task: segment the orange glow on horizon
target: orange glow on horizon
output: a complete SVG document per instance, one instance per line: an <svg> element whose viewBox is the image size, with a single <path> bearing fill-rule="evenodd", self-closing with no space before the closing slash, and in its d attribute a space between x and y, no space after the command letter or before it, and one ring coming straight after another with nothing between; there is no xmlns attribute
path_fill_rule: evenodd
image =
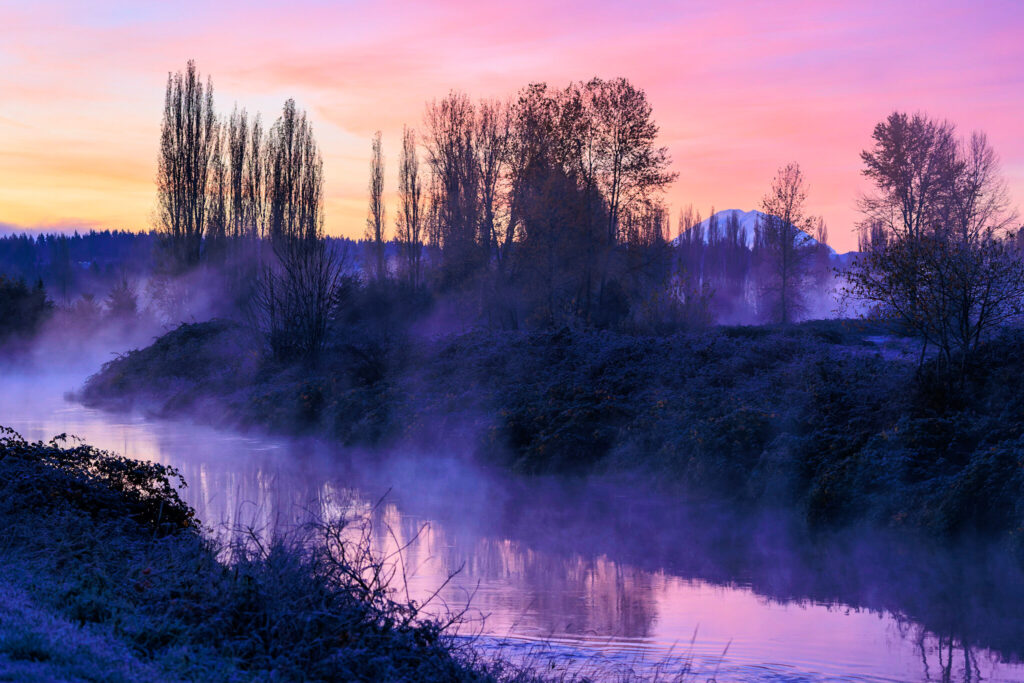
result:
<svg viewBox="0 0 1024 683"><path fill-rule="evenodd" d="M345 2L342 6L301 2L284 9L266 5L176 6L106 3L86 9L73 3L47 2L4 7L0 41L0 225L27 228L53 225L144 230L151 227L159 124L165 75L192 58L214 81L218 111L227 115L236 101L271 123L285 98L292 97L311 114L325 159L327 232L359 238L365 226L370 139L376 129L383 130L389 189L394 190L401 125L420 125L425 102L457 88L475 97L510 96L529 82L545 81L554 86L594 76L625 76L647 91L679 179L665 197L674 213L691 202L706 216L711 208L756 208L778 166L799 161L810 184L808 210L827 219L833 244L841 252L855 247L856 197L864 190L858 153L869 145L872 126L893 109L921 110L956 122L963 133L983 129L1000 155L1014 201L1024 201L1024 137L1019 124L1024 95L1024 10L1012 1L977 4L948 0L923 7L915 3L843 2L824 9L812 2L653 2L636 8L609 1L552 6L532 1L505 7L482 7L450 0L430 4Z"/></svg>

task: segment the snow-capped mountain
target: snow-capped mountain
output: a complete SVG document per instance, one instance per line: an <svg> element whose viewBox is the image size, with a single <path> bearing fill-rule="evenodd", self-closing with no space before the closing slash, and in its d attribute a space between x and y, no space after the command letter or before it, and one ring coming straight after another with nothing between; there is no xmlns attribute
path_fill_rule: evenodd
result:
<svg viewBox="0 0 1024 683"><path fill-rule="evenodd" d="M733 216L737 218L741 232L745 238L748 248L753 248L756 234L755 229L758 222L766 218L766 214L757 210L745 211L738 209L730 209L717 212L688 230L693 230L699 227L705 243L710 241L709 228L713 220L716 222L718 234L724 237L729 219ZM808 234L809 245L817 245L818 241ZM835 251L829 246L830 255L836 255Z"/></svg>

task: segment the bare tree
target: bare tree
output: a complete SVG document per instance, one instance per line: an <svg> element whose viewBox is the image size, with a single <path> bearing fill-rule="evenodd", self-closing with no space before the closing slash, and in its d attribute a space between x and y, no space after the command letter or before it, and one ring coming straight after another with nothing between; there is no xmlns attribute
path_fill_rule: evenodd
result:
<svg viewBox="0 0 1024 683"><path fill-rule="evenodd" d="M273 355L280 360L301 359L312 361L316 359L326 343L330 322L336 306L338 293L344 279L343 255L332 250L322 238L310 242L303 239L280 242L275 249L277 258L264 266L257 280L250 308L253 321L264 336Z"/></svg>
<svg viewBox="0 0 1024 683"><path fill-rule="evenodd" d="M212 82L202 83L194 61L189 60L185 71L168 75L165 97L157 178L158 206L158 231L166 236L176 268L187 268L199 264L206 225L207 194L211 155L217 142L218 132L214 111Z"/></svg>
<svg viewBox="0 0 1024 683"><path fill-rule="evenodd" d="M503 270L511 260L516 238L522 237L517 232L523 219L526 201L533 174L540 167L549 162L556 103L544 84L533 84L521 90L515 104L510 107L511 128L507 148L507 166L509 187L506 196L508 220L497 254L499 270Z"/></svg>
<svg viewBox="0 0 1024 683"><path fill-rule="evenodd" d="M696 211L692 203L680 209L677 225L676 241L680 244L687 240L693 238L696 234L694 230L702 221L699 211Z"/></svg>
<svg viewBox="0 0 1024 683"><path fill-rule="evenodd" d="M621 212L661 191L675 180L677 174L667 171L671 162L667 148L656 144L658 128L653 119L653 110L643 90L637 88L623 77L608 81L594 79L586 84L592 103L594 121L592 126L599 132L595 150L591 151L584 146L585 154L594 158L586 165L595 167L600 190L608 205L608 243L615 242Z"/></svg>
<svg viewBox="0 0 1024 683"><path fill-rule="evenodd" d="M262 125L258 115L251 120L245 110L236 106L226 123L222 123L222 151L226 191L224 215L225 228L220 251L225 261L224 272L229 293L238 302L245 302L251 295L261 261L261 242L259 238L266 222L265 208L266 192L263 181L268 160L264 157Z"/></svg>
<svg viewBox="0 0 1024 683"><path fill-rule="evenodd" d="M258 277L252 301L251 311L255 324L263 333L275 357L314 360L323 348L343 275L342 258L326 244L323 234L323 193L322 158L305 114L297 111L293 100L288 100L269 134L265 163L269 232L274 257L264 264Z"/></svg>
<svg viewBox="0 0 1024 683"><path fill-rule="evenodd" d="M479 219L479 176L475 153L475 108L465 94L451 92L444 100L432 102L427 109L426 119L427 137L426 141L427 157L435 183L435 202L439 242L443 250L443 270L442 277L444 286L460 286L476 274L485 261L486 246L477 243Z"/></svg>
<svg viewBox="0 0 1024 683"><path fill-rule="evenodd" d="M828 245L829 233L824 217L819 217L813 220L814 230L814 243L812 247L813 255L813 262L812 266L816 292L823 295L827 294L830 302L834 302L834 288L832 284L835 279L835 274L832 261L832 251Z"/></svg>
<svg viewBox="0 0 1024 683"><path fill-rule="evenodd" d="M658 129L645 93L623 78L604 80L595 78L588 82L571 84L558 96L556 128L555 158L569 175L577 180L588 194L603 203L605 230L603 245L581 245L591 256L581 264L588 270L586 281L599 285L598 309L615 305L606 298L606 285L616 267L615 249L621 237L620 224L624 215L654 200L677 176L668 171L670 160L667 149L656 145ZM588 286L584 308L588 317L593 313L590 297L592 286Z"/></svg>
<svg viewBox="0 0 1024 683"><path fill-rule="evenodd" d="M876 184L877 193L860 198L861 210L867 222L880 224L893 236L915 239L923 235L933 223L943 195L949 188L949 180L957 174L957 147L953 124L932 120L921 114L910 116L904 113L895 112L876 126L873 133L874 149L862 151L861 157L865 165L863 173Z"/></svg>
<svg viewBox="0 0 1024 683"><path fill-rule="evenodd" d="M876 182L876 193L861 202L872 237L861 246L866 250L847 272L846 297L870 303L873 315L898 320L922 337L921 363L930 344L936 347L949 377L963 380L968 359L989 332L1024 311L1024 268L1009 228L1016 223L1016 214L1010 210L1005 183L1000 176L997 157L982 134L975 133L968 141L957 141L953 124L936 122L920 114L911 117L895 112L875 128L875 148L862 154L866 175Z"/></svg>
<svg viewBox="0 0 1024 683"><path fill-rule="evenodd" d="M519 279L519 290L527 321L542 326L559 325L584 316L590 283L587 265L590 253L582 246L599 242L604 227L593 215L594 199L557 165L539 165L531 171L531 180L521 199L521 238L516 251L515 271Z"/></svg>
<svg viewBox="0 0 1024 683"><path fill-rule="evenodd" d="M230 178L228 164L230 163L227 136L227 132L224 126L218 123L211 149L208 185L206 200L206 227L204 245L204 254L208 260L220 260L224 257L228 230Z"/></svg>
<svg viewBox="0 0 1024 683"><path fill-rule="evenodd" d="M652 201L632 209L623 215L621 232L624 240L625 282L631 302L631 317L634 323L648 329L659 328L676 318L676 306L671 300L670 293L675 285L672 279L673 254L669 239L670 222L668 209L660 202Z"/></svg>
<svg viewBox="0 0 1024 683"><path fill-rule="evenodd" d="M476 109L473 135L476 175L479 180L480 224L478 242L485 247L489 262L497 257L500 242L507 229L500 226L502 202L502 182L508 157L512 122L510 105L497 100L482 100Z"/></svg>
<svg viewBox="0 0 1024 683"><path fill-rule="evenodd" d="M305 112L297 112L294 100L288 99L270 132L266 147L265 183L268 235L273 243L298 240L314 242L322 236L323 215L322 198L322 159Z"/></svg>
<svg viewBox="0 0 1024 683"><path fill-rule="evenodd" d="M244 160L243 177L244 218L242 227L246 236L255 241L268 236L266 232L267 213L266 162L266 154L262 123L259 114L253 119L249 135L248 150Z"/></svg>
<svg viewBox="0 0 1024 683"><path fill-rule="evenodd" d="M821 245L827 245L829 236L827 225L823 217L818 217L816 221L813 222L814 228L814 238L817 243Z"/></svg>
<svg viewBox="0 0 1024 683"><path fill-rule="evenodd" d="M771 317L779 323L787 324L793 321L803 308L803 283L813 242L809 233L813 230L811 217L805 214L806 189L802 172L798 164L791 163L779 169L770 190L762 199L762 210L766 215L761 226L764 261L767 268L766 279L762 284L763 292Z"/></svg>
<svg viewBox="0 0 1024 683"><path fill-rule="evenodd" d="M1006 181L1002 176L997 155L983 132L974 132L968 140L960 142L957 147L958 159L955 170L959 172L948 181L949 186L943 196L945 224L962 241L978 240L986 234L1003 234L1014 226L1019 216L1012 208Z"/></svg>
<svg viewBox="0 0 1024 683"><path fill-rule="evenodd" d="M942 366L951 378L963 380L969 357L992 330L1024 314L1024 269L1018 249L1008 240L985 234L975 241L949 240L937 235L926 235L918 239L892 239L861 256L846 275L847 283L845 296L874 305L870 315L901 322L922 338L921 363L929 346L937 348Z"/></svg>
<svg viewBox="0 0 1024 683"><path fill-rule="evenodd" d="M366 238L371 245L373 252L373 277L379 281L387 277L384 248L384 231L385 211L383 195L384 177L384 163L381 132L377 131L373 139L370 167L369 197L369 214L367 219Z"/></svg>
<svg viewBox="0 0 1024 683"><path fill-rule="evenodd" d="M471 282L485 292L482 299L487 316L514 328L518 315L500 302L509 301L512 287L534 288L523 280L546 272L548 293L558 290L558 297L549 297L545 320L559 319L567 311L595 323L601 310L621 307L621 287L608 294L618 301L605 300L605 283L611 277L629 278L625 241L620 243L622 216L628 216L633 228L647 220L661 190L673 180L666 148L655 145L657 132L645 94L624 80L573 83L563 90L550 89L544 84L532 84L521 91L514 104L487 100L474 104L463 93L453 93L427 106L425 144L430 171L427 231L431 247L441 250L441 287L463 288ZM562 264L542 269L525 254L561 257ZM577 272L565 271L570 264Z"/></svg>
<svg viewBox="0 0 1024 683"><path fill-rule="evenodd" d="M421 279L420 266L422 251L422 237L424 218L424 209L422 181L420 176L415 131L405 126L403 130L402 147L399 166L399 199L400 205L397 223L397 236L402 249L409 285L414 289L420 286Z"/></svg>
<svg viewBox="0 0 1024 683"><path fill-rule="evenodd" d="M716 294L710 282L703 274L703 266L707 251L702 216L690 203L679 212L675 250L675 262L667 293L666 307L679 326L698 327L712 322L711 303Z"/></svg>
<svg viewBox="0 0 1024 683"><path fill-rule="evenodd" d="M228 195L227 205L228 219L227 235L234 241L246 234L248 224L245 175L248 155L250 151L249 142L249 127L248 116L244 108L240 113L236 106L229 119L226 130L226 156Z"/></svg>
<svg viewBox="0 0 1024 683"><path fill-rule="evenodd" d="M869 220L860 222L857 227L858 245L858 252L867 252L873 248L882 246L886 243L889 233L882 222L875 220Z"/></svg>

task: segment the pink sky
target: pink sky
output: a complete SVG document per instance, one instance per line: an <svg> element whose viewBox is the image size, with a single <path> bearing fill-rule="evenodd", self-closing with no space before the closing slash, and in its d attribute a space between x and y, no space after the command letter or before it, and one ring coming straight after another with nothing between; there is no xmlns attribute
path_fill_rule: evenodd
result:
<svg viewBox="0 0 1024 683"><path fill-rule="evenodd" d="M1024 4L1008 2L524 2L506 6L480 2L291 2L283 7L268 3L106 3L0 2L0 222L22 227L71 226L149 229L155 204L154 175L164 80L192 57L214 80L218 109L227 114L235 102L273 121L285 97L293 97L310 112L325 157L327 228L330 233L361 236L365 225L370 137L381 128L392 188L401 124L419 125L426 101L456 88L475 96L507 96L531 81L557 85L594 76L625 76L646 90L680 178L666 196L674 212L691 201L706 215L711 207L755 209L778 166L799 161L809 182L808 210L825 217L836 249L855 248L856 196L863 190L858 153L870 144L871 127L893 109L920 110L955 122L963 132L984 129L1001 157L1014 200L1024 205Z"/></svg>

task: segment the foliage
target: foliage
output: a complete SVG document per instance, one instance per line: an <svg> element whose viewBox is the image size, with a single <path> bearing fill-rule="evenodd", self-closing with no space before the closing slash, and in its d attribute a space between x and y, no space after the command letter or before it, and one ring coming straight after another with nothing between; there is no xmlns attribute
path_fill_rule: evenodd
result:
<svg viewBox="0 0 1024 683"><path fill-rule="evenodd" d="M47 297L41 281L30 288L23 279L10 279L0 275L0 343L4 342L16 337L31 337L39 328L45 318L53 308L53 304Z"/></svg>
<svg viewBox="0 0 1024 683"><path fill-rule="evenodd" d="M922 362L929 344L937 347L948 379L964 383L968 360L987 336L1024 311L1024 264L1015 245L1006 233L1017 217L1010 209L1005 181L1000 176L996 156L983 134L974 134L969 141L956 140L954 125L918 114L911 117L897 111L874 128L874 148L863 152L864 174L876 184L876 192L862 199L865 221L862 229L874 237L862 241L869 248L847 273L846 297L872 305L871 315L899 320L923 339ZM954 367L954 356L962 361Z"/></svg>
<svg viewBox="0 0 1024 683"><path fill-rule="evenodd" d="M106 301L108 314L117 318L133 318L139 313L138 306L138 297L135 289L129 281L127 277L123 275L110 291Z"/></svg>
<svg viewBox="0 0 1024 683"><path fill-rule="evenodd" d="M85 233L27 235L29 234L0 235L0 273L5 273L9 279L23 279L27 282L42 281L45 287L64 303L71 301L78 295L83 293L101 297L126 274L134 278L152 271L153 266L152 253L156 238L152 233L134 233L108 230L100 231L91 230Z"/></svg>
<svg viewBox="0 0 1024 683"><path fill-rule="evenodd" d="M176 469L161 464L132 460L82 444L67 446L68 436L61 435L48 442L27 442L9 428L0 427L0 469L3 473L3 496L9 500L8 509L35 510L51 508L65 504L94 517L127 518L165 534L195 525L194 512L179 496L177 488L184 484Z"/></svg>
<svg viewBox="0 0 1024 683"><path fill-rule="evenodd" d="M564 328L550 332L474 332L429 342L388 338L388 343L331 346L317 367L264 361L225 372L212 381L167 379L173 345L137 352L111 364L89 382L84 395L92 402L148 389L150 399L167 411L208 415L210 401L223 408L235 423L288 432L326 434L350 444L444 444L460 439L484 461L522 473L615 473L651 479L671 489L803 508L810 519L828 524L869 517L884 524L908 524L953 534L973 528L1007 534L1024 522L1015 454L1024 423L1011 381L1024 359L1019 333L1007 333L982 345L968 364L972 378L961 391L950 393L942 381L927 382L928 372L940 377L941 359L926 362L924 379L915 369L916 354L886 357L863 337L892 332L854 321L821 321L786 327L730 327L659 336ZM220 343L215 335L203 335L192 355L204 358L203 345ZM997 482L988 502L984 482ZM127 384L110 382L112 377L135 378ZM175 333L185 341L193 335L185 328Z"/></svg>
<svg viewBox="0 0 1024 683"><path fill-rule="evenodd" d="M236 324L221 320L214 320L205 323L184 324L158 338L150 347L132 351L103 365L100 371L89 379L80 396L83 401L114 400L120 408L129 408L134 405L147 406L148 401L166 405L167 413L184 408L188 403L182 395L191 395L198 391L224 390L235 386L234 378L247 376L245 368L251 365L258 354L259 345Z"/></svg>

